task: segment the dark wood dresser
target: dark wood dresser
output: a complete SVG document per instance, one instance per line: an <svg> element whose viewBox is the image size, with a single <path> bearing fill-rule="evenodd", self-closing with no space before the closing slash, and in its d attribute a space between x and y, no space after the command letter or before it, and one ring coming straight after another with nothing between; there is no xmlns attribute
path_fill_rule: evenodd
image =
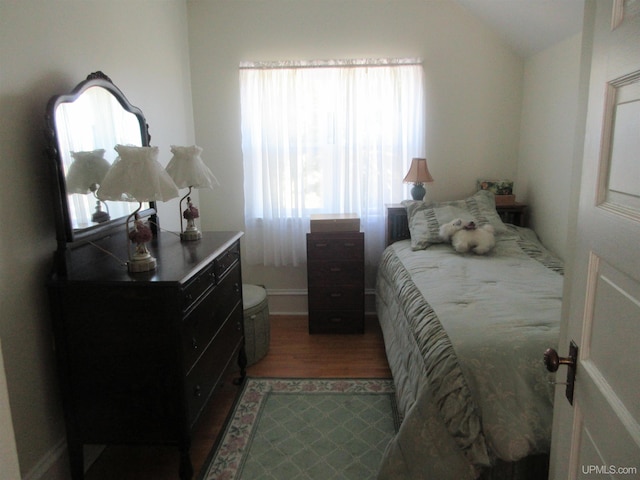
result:
<svg viewBox="0 0 640 480"><path fill-rule="evenodd" d="M307 233L307 266L308 290L309 333L364 333L364 232L321 232L323 233Z"/></svg>
<svg viewBox="0 0 640 480"><path fill-rule="evenodd" d="M194 475L189 454L191 431L227 367L237 360L243 378L246 365L244 350L242 288L240 261L240 232L204 232L201 241L184 242L170 233L159 233L149 246L158 263L157 270L129 275L126 268L98 247L114 247L116 242L125 243L123 231L121 238L104 239L105 245L88 244L75 250L66 276L54 275L48 285L52 307L55 342L66 420L73 480L83 478L83 444L175 444L181 451L180 479L189 479Z"/></svg>

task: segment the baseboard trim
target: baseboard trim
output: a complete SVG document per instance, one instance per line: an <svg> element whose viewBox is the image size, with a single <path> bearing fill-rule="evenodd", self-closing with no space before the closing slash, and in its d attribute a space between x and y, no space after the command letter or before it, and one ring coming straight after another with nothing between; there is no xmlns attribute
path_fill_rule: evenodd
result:
<svg viewBox="0 0 640 480"><path fill-rule="evenodd" d="M269 310L270 314L279 315L308 315L307 299L308 293L307 289L278 289L266 288L269 301ZM365 314L375 314L375 289L369 288L365 290Z"/></svg>
<svg viewBox="0 0 640 480"><path fill-rule="evenodd" d="M23 480L44 480L46 475L52 468L56 464L65 460L67 449L66 438L63 437L56 443L54 447L47 452L40 460L23 478Z"/></svg>

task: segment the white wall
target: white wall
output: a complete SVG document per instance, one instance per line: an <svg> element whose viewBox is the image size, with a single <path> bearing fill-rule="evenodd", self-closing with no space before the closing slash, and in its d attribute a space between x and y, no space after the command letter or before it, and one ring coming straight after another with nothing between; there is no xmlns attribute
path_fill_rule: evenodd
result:
<svg viewBox="0 0 640 480"><path fill-rule="evenodd" d="M0 341L0 465L2 465L2 474L1 479L10 480L20 478L18 458L10 407L6 381L2 351Z"/></svg>
<svg viewBox="0 0 640 480"><path fill-rule="evenodd" d="M0 178L0 224L4 227L0 239L0 326L9 397L22 476L36 479L64 450L64 428L56 380L45 284L55 246L49 170L45 160L43 131L45 106L50 96L68 91L91 72L102 69L123 90L131 102L146 112L153 143L166 152L161 160L165 164L170 159L169 144L193 143L194 136L187 41L187 18L185 0L130 0L126 1L46 0L0 0L0 167L2 171ZM166 205L168 214L163 215L163 226L177 224L177 207ZM65 477L47 476L52 479Z"/></svg>
<svg viewBox="0 0 640 480"><path fill-rule="evenodd" d="M545 245L561 257L565 259L570 202L570 192L574 151L574 139L576 131L579 102L579 85L581 50L581 35L576 35L528 59L525 64L521 138L518 171L515 185L517 200L530 204L529 213L530 226L535 230Z"/></svg>
<svg viewBox="0 0 640 480"><path fill-rule="evenodd" d="M210 166L223 186L218 190L201 192L202 225L206 229L243 229L243 174L241 145L238 67L240 61L382 57L423 57L427 83L427 157L435 182L428 190L427 199L462 198L474 192L477 177L515 177L518 151L523 61L507 48L491 31L452 1L398 0L233 0L187 0L196 140L203 147ZM244 281L267 285L271 295L279 293L305 293L306 268L278 268L248 267L244 265ZM269 297L272 311L306 311L304 296L293 296L283 303L275 296ZM373 278L368 275L368 286L373 287Z"/></svg>

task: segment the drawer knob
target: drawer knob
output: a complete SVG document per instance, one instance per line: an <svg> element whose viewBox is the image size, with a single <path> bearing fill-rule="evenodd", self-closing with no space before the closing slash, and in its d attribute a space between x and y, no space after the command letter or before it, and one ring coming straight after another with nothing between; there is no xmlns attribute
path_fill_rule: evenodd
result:
<svg viewBox="0 0 640 480"><path fill-rule="evenodd" d="M197 397L201 397L202 395L202 389L200 385L196 385L194 388L194 396Z"/></svg>
<svg viewBox="0 0 640 480"><path fill-rule="evenodd" d="M199 349L198 348L198 343L196 338L193 338L192 341L192 348L195 350Z"/></svg>
<svg viewBox="0 0 640 480"><path fill-rule="evenodd" d="M236 326L237 330L237 331L241 331L242 330L242 326L240 322L237 322Z"/></svg>

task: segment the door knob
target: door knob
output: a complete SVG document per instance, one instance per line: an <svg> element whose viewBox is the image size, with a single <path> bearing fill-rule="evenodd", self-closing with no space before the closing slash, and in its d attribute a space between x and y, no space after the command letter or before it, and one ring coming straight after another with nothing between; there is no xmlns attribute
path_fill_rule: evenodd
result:
<svg viewBox="0 0 640 480"><path fill-rule="evenodd" d="M546 367L548 371L552 372L556 372L560 365L568 365L574 367L576 360L573 356L565 357L560 357L556 351L556 350L552 348L548 348L544 353L544 362Z"/></svg>
<svg viewBox="0 0 640 480"><path fill-rule="evenodd" d="M549 347L544 353L544 363L548 371L552 372L556 372L561 365L567 365L568 369L566 379L566 396L570 404L573 405L573 401L574 387L578 354L578 346L573 340L570 342L569 357L560 357L555 349Z"/></svg>

